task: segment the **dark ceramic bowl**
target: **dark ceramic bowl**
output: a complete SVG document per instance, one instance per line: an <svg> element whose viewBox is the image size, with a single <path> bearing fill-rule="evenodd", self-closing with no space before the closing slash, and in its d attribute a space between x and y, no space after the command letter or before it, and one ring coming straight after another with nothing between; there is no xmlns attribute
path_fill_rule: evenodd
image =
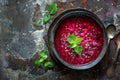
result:
<svg viewBox="0 0 120 80"><path fill-rule="evenodd" d="M103 24L97 16L93 13L83 9L70 9L65 11L64 11L56 17L50 26L49 30L48 31L47 38L48 36L48 45L51 55L65 66L71 69L80 70L87 69L92 67L99 63L101 61L105 54L107 49L108 43L107 32L106 34L105 28ZM55 47L54 40L56 32L56 31L58 28L60 24L60 22L69 17L70 17L73 16L83 16L88 17L95 21L100 27L103 33L103 40L104 40L102 49L98 57L93 61L87 64L77 66L70 64L66 62L59 56Z"/></svg>

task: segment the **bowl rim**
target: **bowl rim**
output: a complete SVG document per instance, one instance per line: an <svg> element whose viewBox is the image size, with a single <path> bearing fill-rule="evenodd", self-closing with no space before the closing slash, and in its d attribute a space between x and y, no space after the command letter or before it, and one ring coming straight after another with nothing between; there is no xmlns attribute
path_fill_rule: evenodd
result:
<svg viewBox="0 0 120 80"><path fill-rule="evenodd" d="M47 38L48 42L48 47L51 55L54 57L60 62L67 67L71 69L80 70L88 69L94 66L100 62L104 56L106 52L108 45L108 39L107 34L105 30L105 28L103 24L99 18L93 13L87 10L83 9L75 8L77 9L69 9L62 12L55 17L48 30L47 36L48 40ZM58 22L64 18L66 17L64 16L69 16L67 15L72 16L68 14L72 14L73 13L75 14L76 12L79 16L80 15L84 13L85 17L86 15L88 16L94 20L95 22L96 20L96 22L101 28L103 32L103 35L104 41L102 49L98 57L93 61L89 62L89 63L77 66L70 64L66 62L60 57L55 48L54 41L54 39L55 31L57 27L54 27L58 24L60 23Z"/></svg>

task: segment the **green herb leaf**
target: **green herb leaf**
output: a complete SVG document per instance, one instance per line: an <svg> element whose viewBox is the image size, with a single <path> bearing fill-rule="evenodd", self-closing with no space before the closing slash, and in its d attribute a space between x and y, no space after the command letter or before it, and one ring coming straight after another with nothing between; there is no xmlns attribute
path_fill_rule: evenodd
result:
<svg viewBox="0 0 120 80"><path fill-rule="evenodd" d="M70 48L74 48L74 50L77 54L81 54L82 52L82 46L80 46L78 45L82 42L82 38L77 38L77 37L73 35L69 35L68 37L68 41L70 45L69 46Z"/></svg>
<svg viewBox="0 0 120 80"><path fill-rule="evenodd" d="M82 46L78 46L74 48L74 50L77 54L81 54L82 52Z"/></svg>
<svg viewBox="0 0 120 80"><path fill-rule="evenodd" d="M43 23L45 24L50 21L51 17L51 15L49 14L47 15L43 18Z"/></svg>
<svg viewBox="0 0 120 80"><path fill-rule="evenodd" d="M52 62L45 62L44 65L44 67L51 68L55 67L54 66L54 63Z"/></svg>
<svg viewBox="0 0 120 80"><path fill-rule="evenodd" d="M58 10L57 5L58 4L51 4L48 10L51 15L54 14L56 14Z"/></svg>
<svg viewBox="0 0 120 80"><path fill-rule="evenodd" d="M40 54L40 59L34 61L34 64L39 67L42 65L40 64L44 64L44 67L53 68L54 66L55 65L51 62L46 62L47 57L48 59L47 51L45 50L40 51L40 52L39 56Z"/></svg>
<svg viewBox="0 0 120 80"><path fill-rule="evenodd" d="M39 67L46 59L44 58L40 58L39 60L35 60L34 64Z"/></svg>
<svg viewBox="0 0 120 80"><path fill-rule="evenodd" d="M68 37L68 41L70 44L74 43L75 39L76 41L76 36L70 35Z"/></svg>
<svg viewBox="0 0 120 80"><path fill-rule="evenodd" d="M48 58L47 51L46 50L42 50L40 53L41 60L43 60L43 61L47 59Z"/></svg>
<svg viewBox="0 0 120 80"><path fill-rule="evenodd" d="M80 44L82 40L82 38L77 38L77 36L74 42L74 44Z"/></svg>
<svg viewBox="0 0 120 80"><path fill-rule="evenodd" d="M83 38L77 38L77 37L73 35L69 35L68 38L68 42L71 44L76 44L77 45L81 43L82 39Z"/></svg>
<svg viewBox="0 0 120 80"><path fill-rule="evenodd" d="M45 61L47 59L44 58L40 58L39 61L41 63Z"/></svg>
<svg viewBox="0 0 120 80"><path fill-rule="evenodd" d="M70 48L74 48L78 45L74 44L70 44L69 46Z"/></svg>
<svg viewBox="0 0 120 80"><path fill-rule="evenodd" d="M40 50L40 56L43 57L47 55L47 51L46 50L42 50L41 52Z"/></svg>
<svg viewBox="0 0 120 80"><path fill-rule="evenodd" d="M35 60L34 64L39 67L41 64L39 61L40 60Z"/></svg>
<svg viewBox="0 0 120 80"><path fill-rule="evenodd" d="M41 57L44 61L45 60L48 58L48 55L45 55Z"/></svg>

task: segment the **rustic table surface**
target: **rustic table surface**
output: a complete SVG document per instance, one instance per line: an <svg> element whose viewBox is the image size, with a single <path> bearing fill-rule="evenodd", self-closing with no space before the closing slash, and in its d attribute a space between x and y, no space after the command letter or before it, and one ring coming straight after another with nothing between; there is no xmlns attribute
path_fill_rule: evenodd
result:
<svg viewBox="0 0 120 80"><path fill-rule="evenodd" d="M23 52L27 52L26 49L26 45L21 47L20 47L21 46L13 43L15 42L10 43L12 39L8 40L10 37L15 38L14 35L10 36L9 32L10 29L5 26L9 26L7 24L12 25L15 31L22 31L20 26L17 28L15 28L14 27L18 26L16 24L22 25L23 26L29 26L29 24L32 24L29 17L31 17L30 10L25 10L20 7L21 6L25 7L24 6L24 4L33 5L30 3L34 1L32 0L28 0L30 1L24 0L23 1L17 0L12 0L14 1L6 0L1 0L0 3L0 37L1 35L0 42L0 80L120 80L120 57L117 63L116 72L115 76L112 78L111 79L107 78L106 73L106 71L111 63L112 58L114 55L116 49L116 45L113 38L111 41L107 51L104 57L100 63L99 63L94 67L90 69L81 71L72 70L68 69L61 65L56 62L55 63L55 67L52 69L48 69L43 67L39 67L39 68L34 65L34 60L38 58L38 54L36 54L28 59L29 54L27 55L25 55L19 52L19 50L20 49L16 49L17 52L18 50L18 53L16 53L13 47L13 45L15 45L23 49ZM115 25L117 29L116 34L119 32L120 32L120 0L48 0L48 3L47 0L37 0L38 2L38 4L34 6L31 8L34 12L33 22L37 19L35 18L39 18L43 17L44 11L48 9L49 4L53 3L57 3L58 5L58 14L62 12L64 10L72 8L77 8L86 9L93 12L94 13L99 17L105 26L106 28L109 24L113 24ZM37 30L41 30L44 29L45 25L47 28L49 28L51 22L52 22L56 15L53 15L51 21L48 23L46 25L40 24L38 28L34 27L34 24L33 24L32 29L33 31ZM29 12L26 14L24 14L22 15L18 12L22 10L25 11ZM13 21L12 22L8 20L6 24L3 20L7 20L5 19L10 19ZM27 28L23 27L22 28L24 28L23 32L24 34L24 30L27 31L29 31L28 27ZM54 62L54 61L49 55L49 60ZM4 7L4 10L3 7L4 6L7 6L7 9ZM46 36L44 36L44 40L46 40ZM12 47L12 48L7 46L7 45L12 46ZM6 25L5 25L1 23L5 23ZM4 29L2 29L3 27L1 26L4 26ZM5 29L6 29L5 31L1 31ZM23 18L24 16L25 18L25 19ZM23 21L26 20L26 22ZM7 40L6 41L6 42L3 41ZM7 33L6 32L8 29ZM45 33L47 32L46 30ZM7 14L7 18L6 17ZM6 49L7 47L7 51ZM10 52L9 50L10 48Z"/></svg>

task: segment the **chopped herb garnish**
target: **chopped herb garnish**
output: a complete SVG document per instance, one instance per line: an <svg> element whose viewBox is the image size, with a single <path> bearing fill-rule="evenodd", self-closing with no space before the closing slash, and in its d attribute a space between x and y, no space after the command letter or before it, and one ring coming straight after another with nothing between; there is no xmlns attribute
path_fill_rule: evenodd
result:
<svg viewBox="0 0 120 80"><path fill-rule="evenodd" d="M72 35L69 35L68 38L68 42L71 44L73 44L76 39L76 36Z"/></svg>
<svg viewBox="0 0 120 80"><path fill-rule="evenodd" d="M68 35L68 41L70 45L69 46L69 47L74 49L74 50L77 54L81 54L82 52L82 46L78 45L82 42L82 38L79 38L73 35Z"/></svg>
<svg viewBox="0 0 120 80"><path fill-rule="evenodd" d="M74 48L74 50L77 54L81 54L82 52L82 46L78 46Z"/></svg>
<svg viewBox="0 0 120 80"><path fill-rule="evenodd" d="M74 44L80 44L82 40L82 38L77 38L77 36L74 42Z"/></svg>
<svg viewBox="0 0 120 80"><path fill-rule="evenodd" d="M74 48L78 45L76 44L70 44L69 46L70 48Z"/></svg>

